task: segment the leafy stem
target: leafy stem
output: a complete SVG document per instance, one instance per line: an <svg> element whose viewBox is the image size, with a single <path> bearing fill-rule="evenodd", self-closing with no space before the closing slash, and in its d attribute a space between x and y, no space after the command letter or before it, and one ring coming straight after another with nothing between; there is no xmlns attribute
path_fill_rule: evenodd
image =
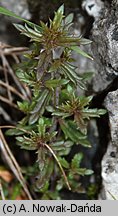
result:
<svg viewBox="0 0 118 216"><path fill-rule="evenodd" d="M49 22L45 24L41 21L39 26L18 16L4 8L0 7L0 13L17 18L25 22L24 26L20 24L15 24L15 26L20 32L22 34L28 37L33 44L32 50L27 53L18 66L16 73L18 77L26 86L28 85L31 90L31 96L30 100L25 100L17 102L19 109L24 113L24 117L16 126L6 126L6 128L12 127L5 133L8 135L15 135L17 144L23 149L31 151L36 151L37 155L36 168L33 168L33 171L26 172L28 177L35 176L38 172L38 178L35 183L36 189L43 195L46 199L59 198L59 193L66 185L68 189L75 192L79 192L79 183L80 175L90 175L94 172L85 168L80 168L82 159L83 157L81 153L74 154L74 156L68 163L68 158L73 146L80 145L90 148L91 144L87 138L87 124L91 117L99 117L107 112L103 109L90 109L89 107L93 97L78 96L77 92L77 88L86 89L86 81L92 74L88 75L80 76L75 65L75 59L73 59L73 52L93 60L91 56L80 49L80 45L85 45L91 43L90 40L83 38L79 35L77 36L71 33L70 28L72 26L73 14L69 14L66 18L64 15L64 4L55 13L53 20L49 19ZM53 196L51 189L51 185L53 185ZM51 160L53 156L55 160ZM58 172L59 168L61 172Z"/></svg>
<svg viewBox="0 0 118 216"><path fill-rule="evenodd" d="M68 180L63 168L62 168L61 164L58 159L56 155L52 149L46 144L44 144L45 146L51 153L55 159L60 169L65 180L65 184L66 183L69 190L71 190L71 188L69 184Z"/></svg>

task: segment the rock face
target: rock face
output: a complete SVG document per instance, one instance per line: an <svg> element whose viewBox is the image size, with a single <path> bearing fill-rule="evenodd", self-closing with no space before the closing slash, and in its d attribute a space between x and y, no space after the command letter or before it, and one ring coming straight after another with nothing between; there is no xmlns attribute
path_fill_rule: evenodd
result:
<svg viewBox="0 0 118 216"><path fill-rule="evenodd" d="M101 9L104 7L104 3L100 0L84 0L82 4L82 7L86 10L89 15L94 17L95 19L95 20L99 18L100 16Z"/></svg>
<svg viewBox="0 0 118 216"><path fill-rule="evenodd" d="M6 8L11 11L12 11L18 15L26 19L30 19L31 18L31 14L29 12L28 7L27 0L14 0L16 1L12 0L3 0L5 1L0 0L0 4L1 6Z"/></svg>
<svg viewBox="0 0 118 216"><path fill-rule="evenodd" d="M118 17L118 10L115 9L118 8L118 0L114 0L111 6L105 7L102 10L102 16L98 20L94 22L94 25L92 31L92 38L93 42L92 45L92 49L94 56L94 57L96 64L96 73L93 79L92 85L93 91L97 93L100 91L102 91L108 87L112 82L117 75L118 77L118 27L117 23Z"/></svg>
<svg viewBox="0 0 118 216"><path fill-rule="evenodd" d="M118 200L118 90L115 91L111 92L107 95L107 96L105 100L105 105L109 113L109 120L111 132L111 142L110 142L106 153L104 156L102 163L102 170L103 184L105 191L106 199L114 199L113 196Z"/></svg>
<svg viewBox="0 0 118 216"><path fill-rule="evenodd" d="M17 19L13 18L9 18L6 16L0 14L0 41L6 43L10 44L11 45L19 46L20 37L18 37L17 32L17 30L13 27L12 23L21 22ZM29 11L27 1L25 0L4 0L0 0L0 6L4 7L9 10L24 18L29 20L31 17L31 15ZM17 42L18 39L18 44ZM22 40L21 43L22 45Z"/></svg>
<svg viewBox="0 0 118 216"><path fill-rule="evenodd" d="M103 92L108 92L108 93L104 101L104 105L108 111L109 121L110 132L109 136L109 142L107 150L102 160L102 173L101 173L103 181L103 189L101 195L103 199L118 199L118 89L118 79L115 78L118 76L118 26L117 22L118 18L118 0L108 1L103 7L103 4L100 5L101 0L88 0L83 2L83 6L90 15L94 17L93 27L91 31L92 41L93 41L92 46L92 50L95 64L94 65L95 73L91 83L91 89L94 94L98 94ZM92 12L92 8L100 9L97 13ZM113 85L114 78L116 82L115 88ZM110 92L111 85L113 90ZM105 148L102 145L101 148ZM95 18L95 13L97 15ZM104 198L103 196L104 193Z"/></svg>

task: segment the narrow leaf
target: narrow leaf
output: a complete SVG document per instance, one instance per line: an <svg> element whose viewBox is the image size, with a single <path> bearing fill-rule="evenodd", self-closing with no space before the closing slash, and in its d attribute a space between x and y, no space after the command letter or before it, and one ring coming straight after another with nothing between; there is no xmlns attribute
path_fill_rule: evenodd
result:
<svg viewBox="0 0 118 216"><path fill-rule="evenodd" d="M94 117L100 117L100 115L102 115L106 114L106 110L104 109L100 109L94 108L96 109L91 109L85 108L82 112L83 114L84 119L85 118Z"/></svg>
<svg viewBox="0 0 118 216"><path fill-rule="evenodd" d="M34 108L31 112L33 114L38 112L43 104L46 98L47 97L48 97L49 92L46 88L41 94L40 92L40 97L38 99L36 104Z"/></svg>
<svg viewBox="0 0 118 216"><path fill-rule="evenodd" d="M73 21L74 15L75 14L71 13L65 18L64 23L66 25L67 25L71 23Z"/></svg>
<svg viewBox="0 0 118 216"><path fill-rule="evenodd" d="M71 49L77 53L92 60L93 60L93 58L85 52L78 47L79 46L71 46Z"/></svg>
<svg viewBox="0 0 118 216"><path fill-rule="evenodd" d="M40 172L41 170L41 173L44 168L46 159L45 155L45 151L41 148L40 148L37 153L38 153L38 157L37 161L39 166Z"/></svg>
<svg viewBox="0 0 118 216"><path fill-rule="evenodd" d="M68 122L63 120L61 120L60 123L61 128L65 135L66 139L69 138L74 142L74 143L79 144L79 140L81 143L81 140L84 140L86 136L85 136L80 132L77 130L76 125L75 128L72 128L71 125L68 125Z"/></svg>
<svg viewBox="0 0 118 216"><path fill-rule="evenodd" d="M78 169L80 166L80 164L83 158L83 154L82 153L78 153L76 154L75 154L71 162L71 168L74 169Z"/></svg>
<svg viewBox="0 0 118 216"><path fill-rule="evenodd" d="M92 175L94 172L92 170L88 169L86 169L85 174L86 175Z"/></svg>
<svg viewBox="0 0 118 216"><path fill-rule="evenodd" d="M92 41L88 39L84 38L81 38L80 40L80 44L85 45L92 43Z"/></svg>
<svg viewBox="0 0 118 216"><path fill-rule="evenodd" d="M79 143L79 144L83 145L82 146L90 148L91 147L91 143L86 139L82 139L82 141L80 138Z"/></svg>
<svg viewBox="0 0 118 216"><path fill-rule="evenodd" d="M59 79L61 80L57 79L52 79L54 80L49 80L45 82L45 84L47 88L52 88L50 89L58 87L62 85L65 85L70 81L66 79Z"/></svg>
<svg viewBox="0 0 118 216"><path fill-rule="evenodd" d="M69 168L69 164L65 158L59 157L58 158L58 159L62 166L67 169Z"/></svg>
<svg viewBox="0 0 118 216"><path fill-rule="evenodd" d="M89 97L81 96L83 97L79 97L80 103L80 104L82 107L86 106L92 101L93 97L94 96L87 96Z"/></svg>
<svg viewBox="0 0 118 216"><path fill-rule="evenodd" d="M58 8L57 13L59 13L63 14L64 12L64 4L63 4Z"/></svg>

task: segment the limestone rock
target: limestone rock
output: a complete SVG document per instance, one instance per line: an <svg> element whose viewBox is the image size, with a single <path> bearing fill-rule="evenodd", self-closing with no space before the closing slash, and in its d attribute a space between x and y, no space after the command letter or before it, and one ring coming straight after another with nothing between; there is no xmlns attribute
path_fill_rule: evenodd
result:
<svg viewBox="0 0 118 216"><path fill-rule="evenodd" d="M5 1L0 0L0 4L3 8L4 7L20 16L26 19L30 19L31 18L31 14L29 12L28 7L27 0L14 0L16 1L12 0L3 0Z"/></svg>
<svg viewBox="0 0 118 216"><path fill-rule="evenodd" d="M19 46L21 39L21 35L19 38L19 33L17 36L17 30L13 27L12 23L22 22L17 19L5 16L0 14L0 40L1 42L9 44L15 46ZM27 0L0 0L0 6L1 6L7 9L24 18L29 20L31 17L31 15L28 8ZM22 45L22 42L21 43Z"/></svg>
<svg viewBox="0 0 118 216"><path fill-rule="evenodd" d="M94 25L92 31L92 38L93 42L92 45L92 49L94 57L96 64L96 73L93 79L92 86L94 92L97 92L102 91L107 88L109 84L111 84L114 79L114 78L118 76L118 27L117 23L118 17L118 10L115 9L118 8L118 1L113 1L112 5L109 7L104 8L102 12L102 16L98 20L94 22Z"/></svg>
<svg viewBox="0 0 118 216"><path fill-rule="evenodd" d="M100 13L102 8L104 7L104 3L100 0L84 0L82 4L83 9L85 9L89 15L95 17L93 18L98 19L99 16L100 18Z"/></svg>
<svg viewBox="0 0 118 216"><path fill-rule="evenodd" d="M105 105L108 111L109 115L109 120L111 132L111 141L109 145L106 153L104 156L102 163L102 171L103 185L105 190L106 198L107 199L114 199L114 198L118 200L118 90L115 91L111 92L107 95L107 96L105 100Z"/></svg>

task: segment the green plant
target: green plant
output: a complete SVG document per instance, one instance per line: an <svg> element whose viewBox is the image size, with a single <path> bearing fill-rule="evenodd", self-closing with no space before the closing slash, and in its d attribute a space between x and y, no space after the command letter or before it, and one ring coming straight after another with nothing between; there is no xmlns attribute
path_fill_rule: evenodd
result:
<svg viewBox="0 0 118 216"><path fill-rule="evenodd" d="M42 194L41 199L58 199L60 190L66 187L70 190L77 192L80 190L80 184L78 183L81 175L88 175L92 174L92 171L85 168L81 168L81 162L83 157L82 153L75 154L71 161L68 161L68 157L73 145L82 145L89 148L91 145L87 139L87 122L90 117L98 117L101 115L105 114L106 111L102 109L89 109L89 104L92 100L92 96L86 97L77 95L77 86L83 89L86 85L83 78L76 73L76 68L74 64L75 59L72 58L72 52L76 52L91 59L93 58L79 48L78 46L90 43L90 41L81 37L76 37L70 33L69 29L72 24L73 15L71 14L64 18L64 6L62 5L56 12L53 20L49 20L49 23L45 24L41 22L37 25L21 18L3 8L0 7L0 13L20 19L24 21L26 25L15 24L15 27L23 34L30 38L33 43L32 49L25 56L26 60L19 65L16 72L19 79L30 87L32 93L32 97L30 101L17 102L19 107L25 114L25 117L18 123L16 128L8 130L7 134L16 136L17 143L23 149L35 151L37 154L37 164L34 165L33 169L29 168L27 171L27 176L34 175L34 173L38 173L35 183L35 189Z"/></svg>

